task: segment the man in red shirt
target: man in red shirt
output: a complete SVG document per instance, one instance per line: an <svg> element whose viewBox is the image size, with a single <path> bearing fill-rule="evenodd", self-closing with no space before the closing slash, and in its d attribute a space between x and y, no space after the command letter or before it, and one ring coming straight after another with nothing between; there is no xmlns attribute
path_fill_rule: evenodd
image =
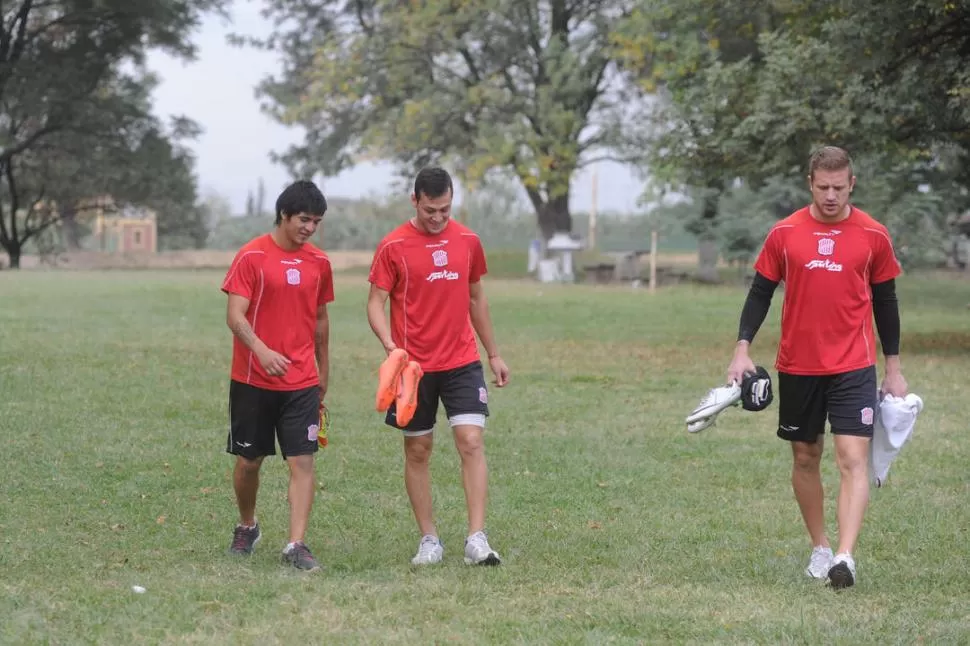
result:
<svg viewBox="0 0 970 646"><path fill-rule="evenodd" d="M489 545L485 531L485 513L487 494L487 469L483 445L483 432L488 411L488 392L475 336L476 331L484 347L498 387L506 386L510 372L498 352L481 278L487 272L485 256L478 235L450 218L454 185L446 170L437 167L421 169L416 178L411 198L416 215L387 235L377 247L369 277L371 287L367 305L368 323L388 354L397 347L406 350L411 360L417 362L424 371L418 386L418 405L412 419L402 428L396 421L394 404L387 411L386 424L404 431L405 484L421 536L418 551L411 562L416 565L439 563L444 551L434 523L429 466L439 402L443 403L460 457L468 518L468 532L465 544L465 564L499 565L500 557ZM390 298L390 326L385 315L385 304Z"/></svg>
<svg viewBox="0 0 970 646"><path fill-rule="evenodd" d="M778 222L770 231L755 265L756 275L741 313L737 346L728 369L728 380L740 384L744 375L756 369L747 351L768 311L773 293L780 281L785 283L780 342L775 366L778 371L779 418L778 437L791 443L793 454L792 487L814 548L806 572L840 589L855 584L856 565L852 554L862 523L869 496L867 462L879 390L902 398L908 391L898 357L900 326L894 279L902 272L886 227L848 202L855 183L849 153L837 147L823 147L811 156L809 180L813 203ZM838 549L833 553L825 532L820 468L826 420L830 423L841 478L837 514L839 537ZM885 357L885 378L877 389L875 336L873 332L873 316Z"/></svg>
<svg viewBox="0 0 970 646"><path fill-rule="evenodd" d="M221 287L228 296L227 324L234 334L229 397L229 431L226 451L236 456L233 481L240 517L230 548L231 554L250 555L262 535L255 513L260 468L265 455L275 455L276 440L289 469L288 501L290 506L289 541L282 554L283 562L302 570L317 570L319 566L304 541L315 489L314 455L318 448L320 410L327 392L329 369L329 322L327 306L334 298L331 264L325 253L309 242L327 209L326 199L314 183L300 180L287 187L276 200L276 229L247 243L237 253Z"/></svg>

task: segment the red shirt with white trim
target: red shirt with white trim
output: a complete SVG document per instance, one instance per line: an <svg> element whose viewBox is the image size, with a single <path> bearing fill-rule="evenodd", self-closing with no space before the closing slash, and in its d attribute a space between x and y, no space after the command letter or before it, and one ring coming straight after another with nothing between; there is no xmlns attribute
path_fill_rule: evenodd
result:
<svg viewBox="0 0 970 646"><path fill-rule="evenodd" d="M269 233L249 242L237 252L221 287L222 291L243 296L250 301L246 317L256 335L270 348L292 361L284 377L267 376L254 353L234 335L231 374L231 380L270 390L291 391L319 385L319 377L315 355L315 331L318 308L334 300L333 280L331 264L325 253L311 243L304 243L298 250L290 252L280 248Z"/></svg>
<svg viewBox="0 0 970 646"><path fill-rule="evenodd" d="M848 219L832 224L820 222L812 216L808 206L775 223L753 267L771 281L784 281L784 296L781 323L781 337L775 365L780 372L807 375L821 375L842 373L875 365L877 356L870 285L887 281L900 275L901 271L887 228L864 212L852 206Z"/></svg>
<svg viewBox="0 0 970 646"><path fill-rule="evenodd" d="M430 235L420 230L410 221L400 226L387 235L377 247L369 275L370 282L390 294L390 315L392 339L396 346L406 350L425 372L448 370L481 360L470 316L470 284L478 282L487 271L485 255L478 235L458 222L451 220L440 234Z"/></svg>

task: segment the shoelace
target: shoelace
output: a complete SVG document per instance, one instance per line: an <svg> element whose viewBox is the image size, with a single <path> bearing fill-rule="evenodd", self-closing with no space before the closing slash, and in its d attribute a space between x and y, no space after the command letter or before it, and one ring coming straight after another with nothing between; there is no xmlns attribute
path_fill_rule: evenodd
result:
<svg viewBox="0 0 970 646"><path fill-rule="evenodd" d="M420 544L419 549L420 554L424 555L428 555L438 546L438 542L432 539L422 539Z"/></svg>

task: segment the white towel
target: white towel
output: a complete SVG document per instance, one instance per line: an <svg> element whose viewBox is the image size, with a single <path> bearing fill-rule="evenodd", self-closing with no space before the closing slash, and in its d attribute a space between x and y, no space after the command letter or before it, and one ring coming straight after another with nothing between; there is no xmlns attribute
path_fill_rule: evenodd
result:
<svg viewBox="0 0 970 646"><path fill-rule="evenodd" d="M881 400L874 423L874 432L870 448L869 462L870 480L877 487L881 487L885 482L891 465L903 446L910 438L914 430L917 417L923 407L923 400L917 395L911 393L902 398L887 394Z"/></svg>

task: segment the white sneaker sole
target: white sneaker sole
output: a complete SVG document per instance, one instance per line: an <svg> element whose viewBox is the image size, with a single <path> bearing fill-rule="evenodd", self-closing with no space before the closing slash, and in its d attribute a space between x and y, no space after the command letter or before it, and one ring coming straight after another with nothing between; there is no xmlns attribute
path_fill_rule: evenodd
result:
<svg viewBox="0 0 970 646"><path fill-rule="evenodd" d="M692 423L688 423L687 430L690 433L697 433L715 425L716 421L717 415L712 415L710 417L698 420Z"/></svg>

